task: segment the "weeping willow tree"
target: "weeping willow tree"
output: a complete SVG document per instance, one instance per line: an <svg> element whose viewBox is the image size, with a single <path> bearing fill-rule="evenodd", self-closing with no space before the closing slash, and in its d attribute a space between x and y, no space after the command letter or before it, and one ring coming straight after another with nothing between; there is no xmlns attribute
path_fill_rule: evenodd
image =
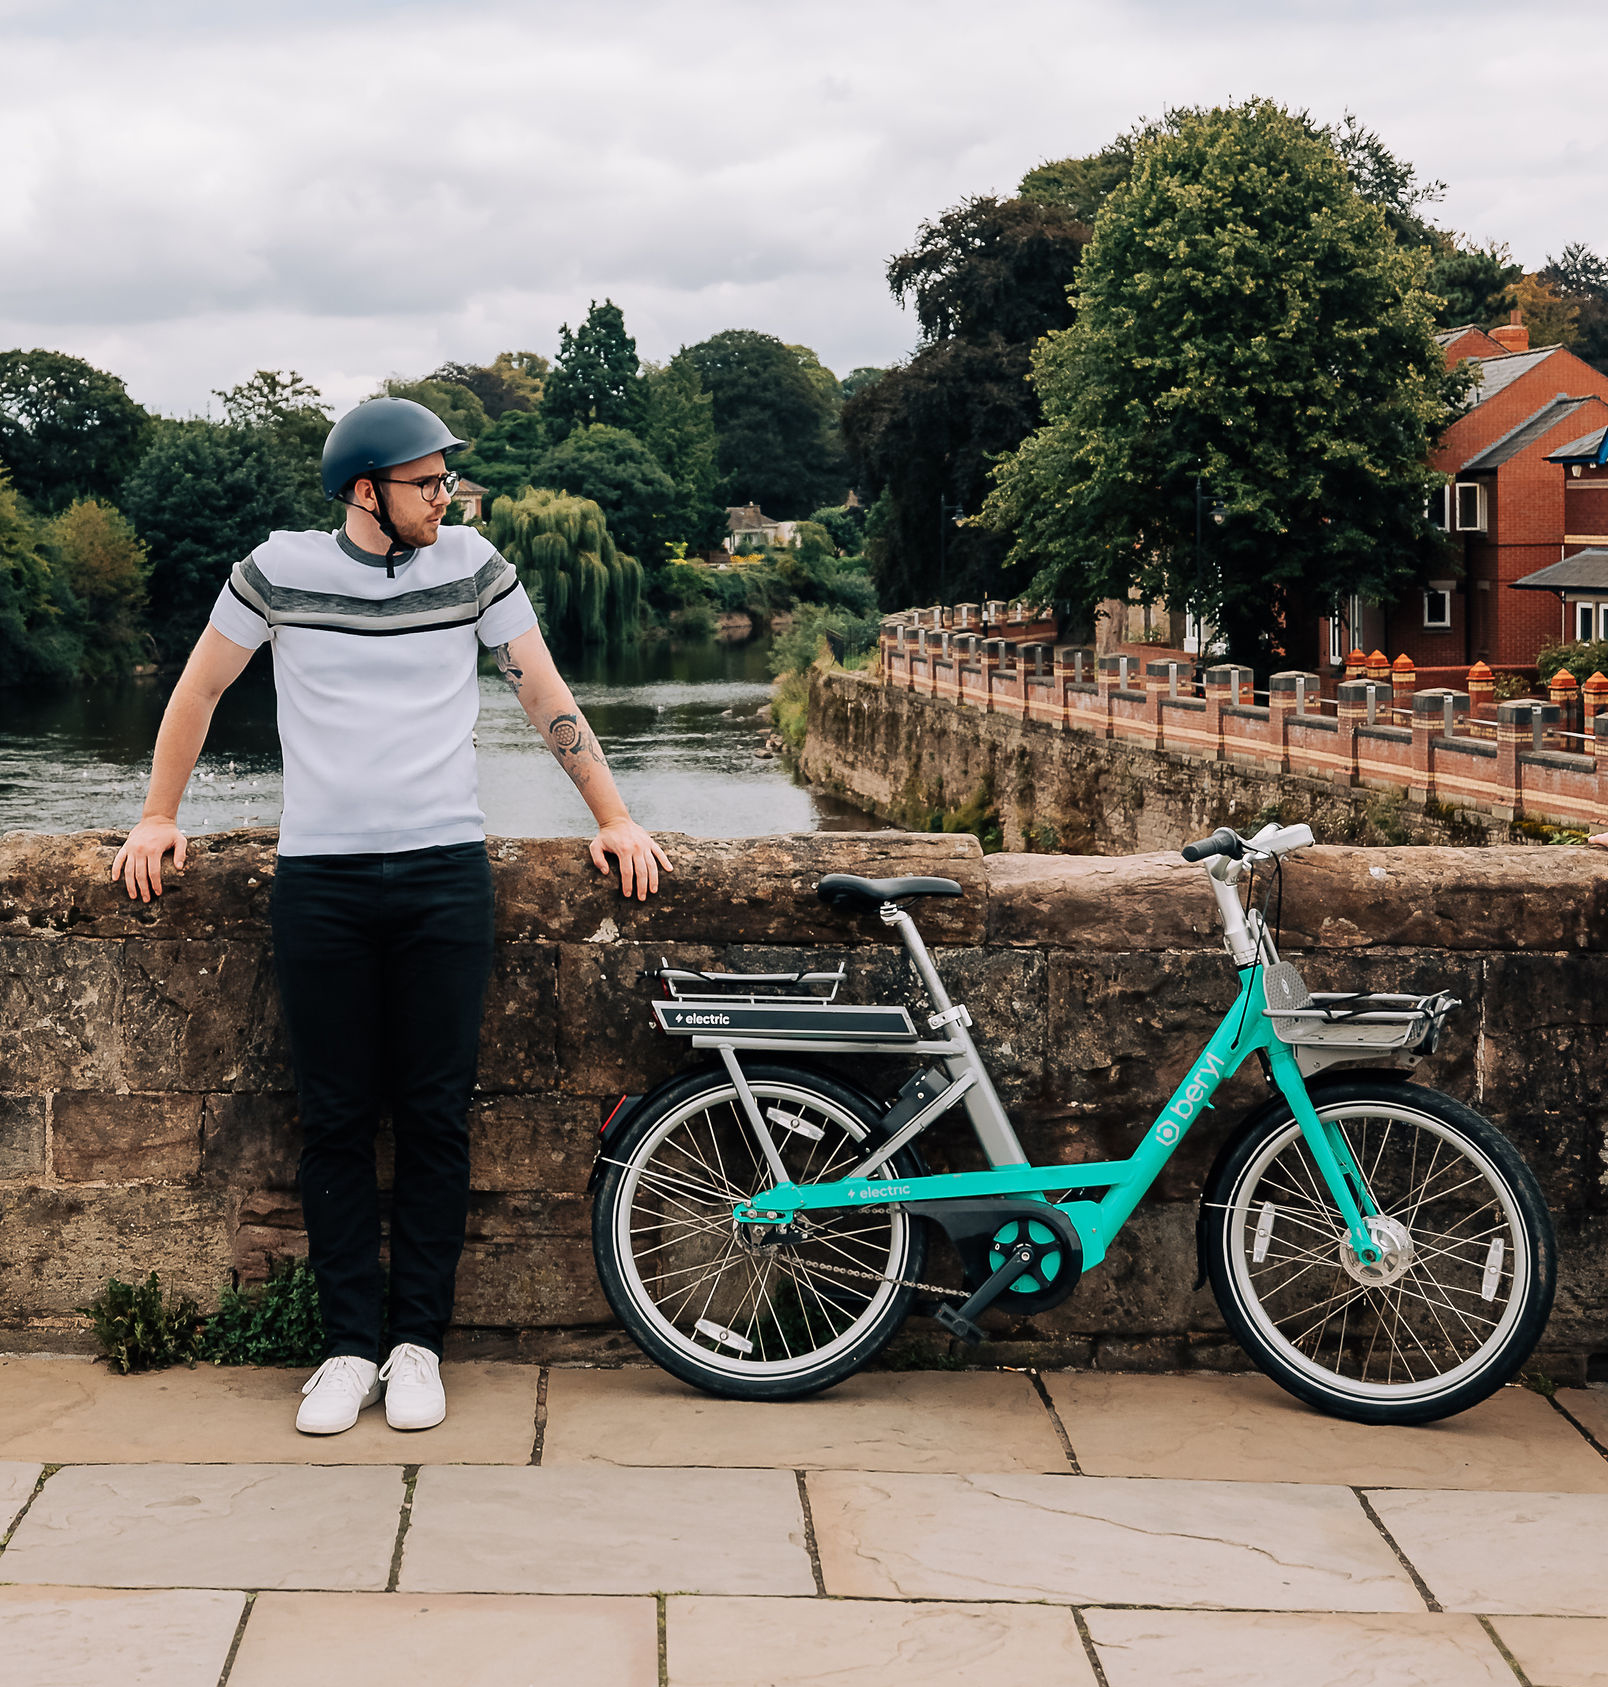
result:
<svg viewBox="0 0 1608 1687"><path fill-rule="evenodd" d="M618 551L599 505L588 499L549 489L527 489L517 500L499 496L492 509L489 537L516 568L527 588L544 601L547 630L556 643L573 644L619 641L636 633L644 572L638 560Z"/></svg>

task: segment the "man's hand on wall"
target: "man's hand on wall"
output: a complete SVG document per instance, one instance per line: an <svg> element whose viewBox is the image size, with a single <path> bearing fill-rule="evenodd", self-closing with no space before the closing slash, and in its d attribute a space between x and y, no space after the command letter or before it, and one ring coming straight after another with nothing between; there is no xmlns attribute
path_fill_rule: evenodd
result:
<svg viewBox="0 0 1608 1687"><path fill-rule="evenodd" d="M590 845L590 856L601 873L609 873L608 855L615 856L619 864L622 894L628 897L635 893L639 900L646 900L647 896L658 889L659 869L670 870L671 864L668 857L647 831L628 817L603 824Z"/></svg>
<svg viewBox="0 0 1608 1687"><path fill-rule="evenodd" d="M172 852L174 872L182 874L188 840L173 820L153 816L144 818L137 824L115 857L110 876L113 881L123 877L129 897L149 902L153 894L160 896L163 890L161 866L164 855Z"/></svg>
<svg viewBox="0 0 1608 1687"><path fill-rule="evenodd" d="M1587 841L1591 845L1608 849L1608 832L1590 836Z"/></svg>

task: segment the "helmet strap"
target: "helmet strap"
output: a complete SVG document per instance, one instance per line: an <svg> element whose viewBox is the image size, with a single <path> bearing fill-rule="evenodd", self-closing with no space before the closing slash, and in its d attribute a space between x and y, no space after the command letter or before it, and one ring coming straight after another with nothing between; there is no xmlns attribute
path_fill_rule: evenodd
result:
<svg viewBox="0 0 1608 1687"><path fill-rule="evenodd" d="M394 564L413 549L401 540L388 513L384 494L380 491L381 481L373 474L360 477L369 479L376 502L376 510L368 512L388 541L388 548L385 558L387 578L395 578Z"/></svg>

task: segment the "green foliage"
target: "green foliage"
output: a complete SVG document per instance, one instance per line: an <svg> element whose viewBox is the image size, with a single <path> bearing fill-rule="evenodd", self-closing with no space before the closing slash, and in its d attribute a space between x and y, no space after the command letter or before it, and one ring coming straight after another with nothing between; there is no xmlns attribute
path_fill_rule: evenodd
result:
<svg viewBox="0 0 1608 1687"><path fill-rule="evenodd" d="M1582 243L1570 243L1559 258L1550 258L1538 276L1576 309L1575 337L1570 349L1601 372L1608 373L1608 263Z"/></svg>
<svg viewBox="0 0 1608 1687"><path fill-rule="evenodd" d="M537 466L546 455L550 442L547 428L538 412L508 409L477 438L470 449L453 455L453 467L499 496L517 497L535 482Z"/></svg>
<svg viewBox="0 0 1608 1687"><path fill-rule="evenodd" d="M144 644L144 617L149 556L131 525L115 507L93 500L79 500L43 526L43 538L56 571L63 577L78 608L83 645L80 673L97 678L124 671L148 652Z"/></svg>
<svg viewBox="0 0 1608 1687"><path fill-rule="evenodd" d="M53 568L39 525L0 464L0 686L67 681L76 675L84 658L83 644L77 630L78 606L60 570Z"/></svg>
<svg viewBox="0 0 1608 1687"><path fill-rule="evenodd" d="M824 506L812 512L808 520L827 534L834 549L841 554L859 553L864 549L866 522L865 507L857 505Z"/></svg>
<svg viewBox="0 0 1608 1687"><path fill-rule="evenodd" d="M0 353L0 456L21 495L47 513L64 508L76 497L114 498L146 445L151 421L145 410L128 397L123 381L67 354L37 348Z"/></svg>
<svg viewBox="0 0 1608 1687"><path fill-rule="evenodd" d="M515 499L500 497L491 508L490 538L517 569L524 583L543 599L549 636L558 644L598 643L633 636L638 629L643 573L638 561L618 551L602 510L594 500L540 488Z"/></svg>
<svg viewBox="0 0 1608 1687"><path fill-rule="evenodd" d="M301 520L310 526L323 521L327 506L321 482L321 454L331 423L329 409L318 390L294 372L259 370L246 382L227 390L213 390L222 403L229 426L263 431L274 440L291 466L301 504Z"/></svg>
<svg viewBox="0 0 1608 1687"><path fill-rule="evenodd" d="M846 401L860 391L878 381L889 371L883 366L858 366L842 379L840 386L841 398Z"/></svg>
<svg viewBox="0 0 1608 1687"><path fill-rule="evenodd" d="M1471 325L1488 326L1507 320L1507 291L1522 276L1522 267L1510 260L1505 247L1494 243L1482 248L1460 249L1450 237L1441 236L1431 248L1432 256L1425 284L1435 301L1435 324L1440 327Z"/></svg>
<svg viewBox="0 0 1608 1687"><path fill-rule="evenodd" d="M112 1368L123 1374L162 1368L181 1362L191 1367L202 1354L205 1318L193 1297L162 1292L157 1273L153 1271L143 1284L128 1285L113 1277L93 1303L75 1309L90 1319L95 1336Z"/></svg>
<svg viewBox="0 0 1608 1687"><path fill-rule="evenodd" d="M199 1354L217 1365L270 1365L299 1367L318 1364L323 1356L324 1333L314 1272L305 1260L297 1260L275 1273L253 1293L230 1287L222 1292L217 1313L207 1322Z"/></svg>
<svg viewBox="0 0 1608 1687"><path fill-rule="evenodd" d="M756 502L774 519L791 519L841 494L847 477L837 430L837 403L821 377L828 374L806 348L791 348L772 336L748 330L728 330L679 353L692 364L711 399L721 481L719 496L728 504Z"/></svg>
<svg viewBox="0 0 1608 1687"><path fill-rule="evenodd" d="M595 422L575 428L545 454L534 470L537 484L572 492L595 503L602 511L615 542L636 557L658 557L667 538L675 537L669 527L677 504L677 487L649 449L634 434L625 429Z"/></svg>
<svg viewBox="0 0 1608 1687"><path fill-rule="evenodd" d="M490 420L484 405L472 390L455 382L430 378L413 381L397 379L386 380L384 390L386 394L419 403L439 417L455 436L473 442L490 426Z"/></svg>
<svg viewBox="0 0 1608 1687"><path fill-rule="evenodd" d="M1074 320L1067 289L1076 279L1089 231L1073 212L1051 201L970 199L922 229L912 249L892 260L887 273L894 296L913 304L924 342L911 360L857 393L845 408L842 424L860 490L876 499L876 524L864 542L884 602L895 604L990 597L1008 591L1002 572L1007 540L979 527L956 527L957 512L976 513L987 493L990 462L1015 446L1043 419L1039 401L1026 379L1035 342Z"/></svg>
<svg viewBox="0 0 1608 1687"><path fill-rule="evenodd" d="M527 351L499 353L491 365L470 365L449 361L431 373L428 380L460 386L472 393L480 402L491 420L495 421L510 412L532 412L540 407L546 378L551 368L551 362L542 355Z"/></svg>
<svg viewBox="0 0 1608 1687"><path fill-rule="evenodd" d="M156 441L126 483L121 507L150 551L149 617L150 631L164 660L178 659L193 645L234 563L249 554L273 530L307 526L305 503L297 466L270 430L191 421L159 424Z"/></svg>
<svg viewBox="0 0 1608 1687"><path fill-rule="evenodd" d="M840 605L802 604L795 613L791 625L775 638L768 659L772 674L779 677L789 673L805 671L825 654L838 661L860 655L875 647L880 631L880 615L859 615Z"/></svg>
<svg viewBox="0 0 1608 1687"><path fill-rule="evenodd" d="M696 367L683 353L664 366L644 365L642 375L642 440L668 476L674 488L674 498L665 518L666 538L701 550L715 547L725 531L725 508L719 497L719 446L713 421L711 397L704 389Z"/></svg>
<svg viewBox="0 0 1608 1687"><path fill-rule="evenodd" d="M593 299L585 321L573 334L566 323L560 329L560 349L554 366L546 381L541 411L554 438L561 439L575 428L598 424L630 430L640 425L639 363L634 339L626 332L621 309L607 298L601 306Z"/></svg>
<svg viewBox="0 0 1608 1687"><path fill-rule="evenodd" d="M1536 659L1541 683L1544 688L1560 669L1569 672L1581 685L1595 673L1608 673L1608 640L1551 642L1541 648Z"/></svg>
<svg viewBox="0 0 1608 1687"><path fill-rule="evenodd" d="M1034 354L1033 377L1047 420L1000 468L982 519L1014 536L1011 559L1036 569L1035 593L1069 600L1084 611L1136 587L1144 597L1202 609L1238 659L1260 662L1282 645L1286 660L1305 662L1319 613L1339 594L1386 602L1445 562L1444 539L1425 519L1426 498L1438 478L1426 465L1430 446L1450 418L1453 390L1435 342L1421 259L1400 249L1380 211L1357 196L1331 143L1282 108L1261 99L1235 108L1177 115L1171 128L1139 146L1131 178L1105 204L1083 264L1077 323L1048 337ZM1225 518L1197 558L1195 475Z"/></svg>
<svg viewBox="0 0 1608 1687"><path fill-rule="evenodd" d="M1017 196L1032 203L1060 206L1084 223L1092 224L1108 197L1129 178L1136 144L1143 130L1126 132L1095 154L1046 162L1029 171L1020 182Z"/></svg>

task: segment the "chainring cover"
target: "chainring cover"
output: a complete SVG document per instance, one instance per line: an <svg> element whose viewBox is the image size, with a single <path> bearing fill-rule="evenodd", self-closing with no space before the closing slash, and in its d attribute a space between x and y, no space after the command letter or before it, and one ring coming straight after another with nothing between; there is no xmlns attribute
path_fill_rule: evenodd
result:
<svg viewBox="0 0 1608 1687"><path fill-rule="evenodd" d="M988 1254L990 1270L997 1269L1011 1252L1025 1244L1034 1251L1034 1261L1025 1272L1005 1289L997 1304L1004 1310L1022 1312L1045 1308L1060 1303L1070 1291L1071 1283L1062 1280L1068 1264L1062 1241L1050 1227L1037 1219L1012 1218L999 1227L991 1240ZM1070 1275L1074 1283L1078 1274L1075 1268Z"/></svg>

